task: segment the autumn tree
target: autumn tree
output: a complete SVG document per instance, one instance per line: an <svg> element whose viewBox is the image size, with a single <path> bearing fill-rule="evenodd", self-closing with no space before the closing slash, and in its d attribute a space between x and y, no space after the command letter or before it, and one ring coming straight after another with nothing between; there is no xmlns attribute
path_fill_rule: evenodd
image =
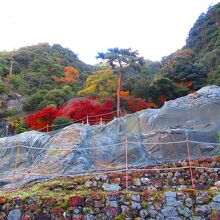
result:
<svg viewBox="0 0 220 220"><path fill-rule="evenodd" d="M53 77L53 78L56 82L68 84L72 84L76 82L80 75L79 76L79 71L75 68L71 66L66 66L64 69L64 75L66 76L62 77Z"/></svg>
<svg viewBox="0 0 220 220"><path fill-rule="evenodd" d="M124 67L129 66L137 67L139 65L143 65L143 58L138 56L138 51L133 51L129 48L130 49L109 48L106 53L101 52L100 51L96 57L96 58L101 59L107 62L113 68L111 69L119 68L119 72L117 94L117 117L120 117L120 111L121 113L120 106L120 92L122 84L122 76L124 69Z"/></svg>
<svg viewBox="0 0 220 220"><path fill-rule="evenodd" d="M54 121L59 115L59 110L51 107L47 107L47 108L41 110L27 117L26 120L27 127L31 127L33 130L50 131L51 131L51 127Z"/></svg>
<svg viewBox="0 0 220 220"><path fill-rule="evenodd" d="M153 108L158 108L158 106L157 105L153 103L149 103L144 100L140 98L129 98L128 101L128 107L127 107L129 111L133 113L133 112L140 111L144 109Z"/></svg>
<svg viewBox="0 0 220 220"><path fill-rule="evenodd" d="M94 96L101 97L112 97L113 95L117 90L117 76L115 75L113 75L113 71L111 70L99 70L88 76L88 77L86 80L86 85L84 89L78 92L78 95L81 96L91 96L96 97Z"/></svg>
<svg viewBox="0 0 220 220"><path fill-rule="evenodd" d="M81 99L77 99L66 105L62 106L59 110L59 114L66 117L78 122L82 122L86 123L88 118L89 125L90 124L97 124L101 119L105 122L107 122L111 121L114 115L113 110L113 108L114 104L112 99L109 99L103 102L104 103L99 103L98 99L96 98L83 98Z"/></svg>

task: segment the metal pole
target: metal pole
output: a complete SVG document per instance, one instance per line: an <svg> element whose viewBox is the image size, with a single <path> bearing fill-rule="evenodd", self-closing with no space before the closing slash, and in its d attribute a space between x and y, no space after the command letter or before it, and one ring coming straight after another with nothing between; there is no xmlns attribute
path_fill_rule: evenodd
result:
<svg viewBox="0 0 220 220"><path fill-rule="evenodd" d="M89 124L89 118L87 114L87 124Z"/></svg>
<svg viewBox="0 0 220 220"><path fill-rule="evenodd" d="M192 189L195 190L195 186L193 174L192 169L191 159L190 150L190 146L188 136L188 130L185 130L186 140L187 148L188 158L190 173L191 177Z"/></svg>
<svg viewBox="0 0 220 220"><path fill-rule="evenodd" d="M126 161L126 193L128 190L128 141L126 136L126 143L125 141L126 146L125 144L125 149L126 153L125 151Z"/></svg>

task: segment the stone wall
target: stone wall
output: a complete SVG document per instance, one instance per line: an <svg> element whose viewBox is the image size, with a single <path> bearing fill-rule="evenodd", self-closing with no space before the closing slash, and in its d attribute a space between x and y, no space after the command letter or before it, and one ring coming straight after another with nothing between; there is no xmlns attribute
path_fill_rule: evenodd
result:
<svg viewBox="0 0 220 220"><path fill-rule="evenodd" d="M190 173L188 168L182 169L178 169L189 164L186 162L154 167L152 168L164 169L171 168L167 170L154 170L128 171L128 184L129 188L127 193L125 189L126 178L125 173L121 172L110 174L86 177L62 178L48 182L29 185L30 193L25 188L14 192L16 196L0 196L0 220L6 219L11 220L19 219L26 220L32 219L39 220L57 220L72 219L70 220L114 219L118 220L125 219L156 219L160 220L167 219L171 220L186 219L199 220L210 219L215 220L220 219L220 168L220 158L208 159L193 162L193 166L202 166L202 169L193 169L193 173L196 189L192 191ZM38 189L38 193L31 194L31 187Z"/></svg>

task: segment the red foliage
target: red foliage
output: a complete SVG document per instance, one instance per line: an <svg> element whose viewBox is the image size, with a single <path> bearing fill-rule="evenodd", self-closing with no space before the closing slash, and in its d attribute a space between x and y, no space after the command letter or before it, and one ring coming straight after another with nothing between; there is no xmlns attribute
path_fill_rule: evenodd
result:
<svg viewBox="0 0 220 220"><path fill-rule="evenodd" d="M140 99L142 98L130 98L128 102L128 110L132 112L134 112L149 108L156 108L159 107L155 104L150 102L151 103L145 102L147 101Z"/></svg>
<svg viewBox="0 0 220 220"><path fill-rule="evenodd" d="M57 109L50 107L44 109L36 112L36 113L26 118L27 127L31 127L35 130L40 130L45 132L47 131L51 131L52 126L54 122L57 117L64 116L69 118L76 122L83 123L88 123L92 125L97 124L102 120L104 122L110 122L115 115L113 111L114 106L114 102L112 99L108 99L101 104L97 98L83 98L81 99L76 99L68 104L64 105ZM134 112L149 108L154 108L159 107L152 102L147 102L139 98L132 98L126 96L127 107L130 112Z"/></svg>
<svg viewBox="0 0 220 220"><path fill-rule="evenodd" d="M44 109L36 112L35 114L31 115L30 116L26 118L26 121L27 127L32 127L33 130L39 130L47 132L45 131L51 131L51 126L55 119L59 116L59 112L58 110L51 107L48 107Z"/></svg>
<svg viewBox="0 0 220 220"><path fill-rule="evenodd" d="M110 99L100 104L96 98L89 98L87 99L80 99L72 101L71 103L60 108L60 114L64 116L68 117L73 120L86 123L87 121L87 115L88 117L88 121L91 125L99 123L101 119L105 122L109 122L112 118L114 114L112 113L113 109L113 101Z"/></svg>
<svg viewBox="0 0 220 220"><path fill-rule="evenodd" d="M109 99L106 101L102 103L98 103L98 99L94 98L89 98L91 99L78 99L73 101L69 104L63 106L58 109L55 109L51 107L46 108L42 110L38 111L34 114L26 118L26 121L27 127L32 127L33 130L39 130L44 132L51 131L52 125L56 118L61 116L65 116L73 120L78 122L87 123L87 115L89 124L93 125L98 123L102 120L103 122L107 122L111 121L114 115L113 108L113 104L114 106L113 100Z"/></svg>

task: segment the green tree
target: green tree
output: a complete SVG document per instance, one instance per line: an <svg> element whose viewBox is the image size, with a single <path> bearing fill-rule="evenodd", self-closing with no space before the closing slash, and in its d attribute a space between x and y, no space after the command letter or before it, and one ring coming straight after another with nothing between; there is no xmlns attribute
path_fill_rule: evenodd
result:
<svg viewBox="0 0 220 220"><path fill-rule="evenodd" d="M216 85L220 86L220 64L216 70L212 72L213 73L209 75L208 82L210 84Z"/></svg>
<svg viewBox="0 0 220 220"><path fill-rule="evenodd" d="M136 83L134 88L133 89L132 95L139 98L140 97L148 101L149 102L153 102L158 105L164 104L160 102L160 98L163 97L167 100L175 99L175 98L188 94L189 90L185 87L179 87L175 85L172 81L167 78L163 77L161 77L154 80L150 83L149 81L140 81Z"/></svg>
<svg viewBox="0 0 220 220"><path fill-rule="evenodd" d="M55 89L53 90L52 90L45 94L42 102L40 103L39 107L40 109L47 108L45 107L51 106L55 108L56 108L64 103L68 100L68 94L67 94L61 89Z"/></svg>
<svg viewBox="0 0 220 220"><path fill-rule="evenodd" d="M184 83L191 82L192 85L191 85L190 89L194 91L199 89L203 86L204 86L206 82L207 72L202 69L200 65L198 65L193 62L194 56L194 54L191 49L187 48L179 50L169 56L168 58L163 60L164 64L162 68L160 70L160 74L161 76L169 78L171 80L176 83Z"/></svg>
<svg viewBox="0 0 220 220"><path fill-rule="evenodd" d="M54 122L52 127L54 131L55 130L58 130L63 128L71 124L72 123L73 123L71 119L67 117L63 116L59 116L61 117L57 117Z"/></svg>
<svg viewBox="0 0 220 220"><path fill-rule="evenodd" d="M5 91L5 86L2 80L0 78L0 94L4 93Z"/></svg>
<svg viewBox="0 0 220 220"><path fill-rule="evenodd" d="M132 51L131 48L127 49L111 48L104 53L100 51L96 57L96 58L101 59L105 61L114 69L117 67L119 70L118 84L117 95L117 117L121 116L120 115L121 110L120 109L120 93L122 85L122 75L124 71L124 67L129 66L131 66L135 68L138 68L139 66L144 64L143 58L138 56L138 51Z"/></svg>
<svg viewBox="0 0 220 220"><path fill-rule="evenodd" d="M26 111L30 112L35 110L39 110L40 109L39 106L42 101L43 101L45 93L47 93L47 91L39 90L41 91L39 91L36 93L27 98L23 105L23 109Z"/></svg>

